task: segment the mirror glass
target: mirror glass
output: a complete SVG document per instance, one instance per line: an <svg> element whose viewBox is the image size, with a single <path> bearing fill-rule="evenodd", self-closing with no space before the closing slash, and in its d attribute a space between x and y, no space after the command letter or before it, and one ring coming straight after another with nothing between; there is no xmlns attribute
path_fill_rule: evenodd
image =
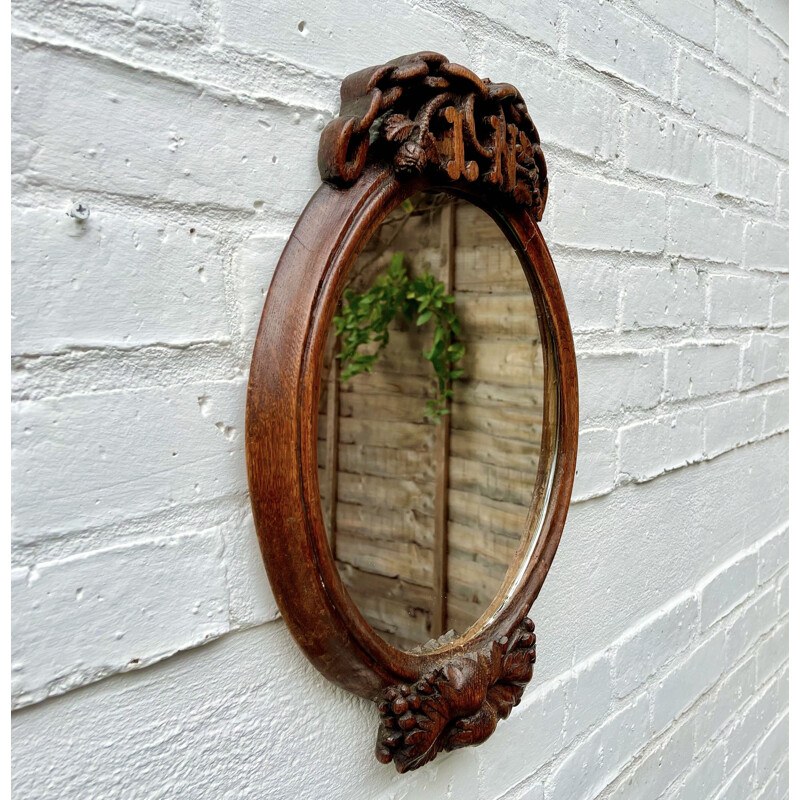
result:
<svg viewBox="0 0 800 800"><path fill-rule="evenodd" d="M328 339L320 389L318 436L319 485L326 527L339 574L364 618L392 646L411 651L436 649L467 631L481 616L498 593L524 535L539 465L542 430L544 383L541 337L532 295L518 257L497 224L480 208L446 193L418 193L388 214L351 269Z"/></svg>

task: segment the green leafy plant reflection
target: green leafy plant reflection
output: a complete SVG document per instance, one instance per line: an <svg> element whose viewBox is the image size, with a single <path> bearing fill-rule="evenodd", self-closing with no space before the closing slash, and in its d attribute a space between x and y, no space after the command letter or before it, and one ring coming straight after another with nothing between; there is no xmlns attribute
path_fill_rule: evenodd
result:
<svg viewBox="0 0 800 800"><path fill-rule="evenodd" d="M435 398L426 402L425 416L438 424L442 416L449 413L447 402L453 395L450 383L463 375L464 370L455 367L465 353L465 345L455 340L460 333L460 324L454 309L454 297L446 293L444 283L438 280L426 270L418 277L411 277L404 263L403 252L395 252L392 257L388 270L376 278L371 287L362 293L345 289L341 314L333 319L335 334L341 338L341 351L337 356L341 363L340 381L345 381L362 373L369 373L389 341L389 325L399 314L409 323L420 327L430 322L434 325L432 346L422 354L432 365L437 379L437 392ZM359 348L378 343L377 351L366 353Z"/></svg>

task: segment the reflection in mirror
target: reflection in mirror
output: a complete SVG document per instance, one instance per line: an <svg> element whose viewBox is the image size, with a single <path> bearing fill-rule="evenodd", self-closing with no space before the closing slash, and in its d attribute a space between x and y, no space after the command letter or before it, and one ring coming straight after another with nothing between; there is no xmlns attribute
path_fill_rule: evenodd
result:
<svg viewBox="0 0 800 800"><path fill-rule="evenodd" d="M464 633L479 619L499 591L524 531L536 480L542 434L543 388L542 352L536 312L528 283L516 254L497 224L477 206L443 193L419 193L388 215L353 266L329 336L322 375L318 435L319 481L326 527L340 576L364 618L388 643L405 650L432 649Z"/></svg>

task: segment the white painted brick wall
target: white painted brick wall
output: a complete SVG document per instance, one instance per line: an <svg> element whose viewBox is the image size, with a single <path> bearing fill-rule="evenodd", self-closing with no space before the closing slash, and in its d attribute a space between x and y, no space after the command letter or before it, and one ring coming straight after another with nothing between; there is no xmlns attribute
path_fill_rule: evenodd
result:
<svg viewBox="0 0 800 800"><path fill-rule="evenodd" d="M12 701L14 794L20 798L106 797L435 798L533 800L636 798L683 800L788 797L787 721L788 686L788 2L784 0L548 0L538 3L465 0L359 0L350 4L243 0L106 0L55 5L18 0L13 4L12 407ZM483 75L518 85L542 134L552 182L543 226L563 283L578 352L582 428L575 491L560 550L534 610L540 663L521 704L482 747L445 755L414 775L398 776L373 760L375 709L325 682L302 657L281 623L260 561L248 505L242 431L248 363L260 311L279 255L299 212L318 186L316 150L319 131L337 110L339 80L351 71L420 49L436 49ZM84 222L66 215L76 201L91 211Z"/></svg>

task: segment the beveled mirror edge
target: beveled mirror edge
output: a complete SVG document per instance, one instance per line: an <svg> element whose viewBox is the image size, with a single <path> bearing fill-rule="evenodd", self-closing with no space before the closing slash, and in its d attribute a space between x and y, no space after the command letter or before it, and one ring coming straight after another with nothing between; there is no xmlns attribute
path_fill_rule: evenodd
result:
<svg viewBox="0 0 800 800"><path fill-rule="evenodd" d="M577 372L569 322L553 264L536 223L546 196L546 178L531 169L526 175L536 190L527 195L503 184L508 191L486 191L486 184L463 177L432 180L427 171L418 177L398 176L397 164L378 159L364 167L347 190L323 184L303 212L278 264L267 298L255 346L249 384L246 429L247 458L253 508L259 542L278 606L293 636L314 665L332 681L362 696L377 700L382 691L398 692L391 700L384 696L377 754L380 760L394 760L398 770L415 769L440 751L484 740L517 702L531 674L536 639L525 616L542 585L557 548L569 504L577 449ZM513 235L537 305L553 340L552 370L556 401L550 404L550 415L558 421L550 491L533 551L516 582L516 590L480 630L433 654L412 654L390 647L366 624L341 583L327 545L316 468L316 416L322 354L331 318L350 264L388 209L419 189L439 189L459 194L504 222ZM427 681L430 702L452 697L438 713L447 721L449 735L425 743L415 729L401 735L396 720L410 713L401 691L419 680ZM486 92L489 103L513 97L517 116L524 104L514 88L501 84L500 100ZM438 56L437 70L463 80L463 69ZM368 87L378 67L350 77ZM491 692L495 700L488 719L476 719ZM392 61L392 70L420 62L418 55ZM536 163L545 164L539 148ZM348 78L342 88L343 108Z"/></svg>

